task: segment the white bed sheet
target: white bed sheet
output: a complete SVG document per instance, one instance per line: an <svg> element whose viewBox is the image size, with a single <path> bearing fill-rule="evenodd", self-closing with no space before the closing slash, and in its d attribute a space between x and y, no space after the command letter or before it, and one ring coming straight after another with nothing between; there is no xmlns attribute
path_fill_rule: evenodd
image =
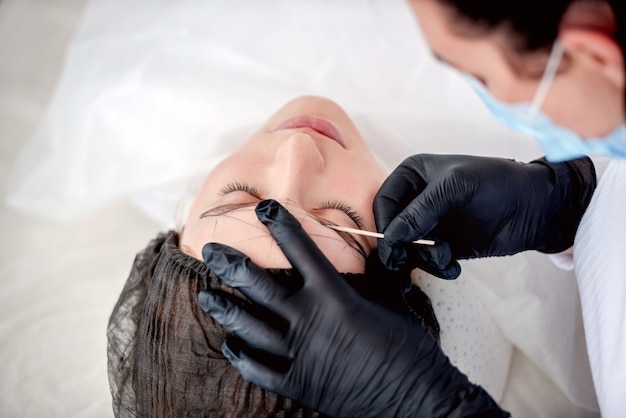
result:
<svg viewBox="0 0 626 418"><path fill-rule="evenodd" d="M30 416L88 417L111 416L106 369L105 325L136 252L159 230L173 223L174 204L187 185L286 100L301 93L318 94L336 99L353 116L382 163L390 168L412 152L474 153L527 160L541 154L535 143L497 125L459 77L437 65L428 55L404 2L387 0L351 3L298 1L236 2L183 1L168 7L158 1L78 0L4 0L0 5L0 148L0 192L11 203L0 211L0 226L4 232L0 244L0 362L4 365L0 386L0 416ZM508 380L502 396L503 405L521 417L597 416L588 368L575 282L570 273L559 272L540 254L466 263L464 280L514 348L510 370L497 372ZM130 164L141 152L143 165Z"/></svg>

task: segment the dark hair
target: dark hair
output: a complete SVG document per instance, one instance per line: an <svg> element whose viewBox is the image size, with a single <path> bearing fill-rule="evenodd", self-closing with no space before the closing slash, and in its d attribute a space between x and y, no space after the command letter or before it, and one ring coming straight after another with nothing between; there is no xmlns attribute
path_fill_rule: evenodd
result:
<svg viewBox="0 0 626 418"><path fill-rule="evenodd" d="M436 0L442 4L448 6L458 21L470 25L460 25L461 30L469 28L482 34L502 29L512 32L513 48L518 52L531 52L550 48L557 38L559 25L569 6L575 2L582 1L608 2L613 9L617 22L617 30L616 39L623 51L626 49L624 42L624 28L626 17L624 13L624 0L471 0Z"/></svg>
<svg viewBox="0 0 626 418"><path fill-rule="evenodd" d="M609 0L609 4L610 4L616 17L617 31L615 37L622 50L623 53L626 52L626 2L623 0Z"/></svg>
<svg viewBox="0 0 626 418"><path fill-rule="evenodd" d="M113 399L113 409L116 417L218 417L269 416L287 418L305 418L323 416L292 400L263 389L245 380L226 359L221 350L221 345L229 333L202 310L197 302L198 292L208 289L226 295L246 307L250 302L240 291L228 287L202 262L180 251L178 232L171 231L160 235L137 255L127 281L110 318L107 330L107 347L109 382ZM367 259L366 274L342 274L343 278L365 297L375 302L422 320L434 337L438 339L439 327L428 297L411 283L409 272L385 272L385 280L380 280L382 266L375 253ZM268 270L279 282L302 281L298 273L290 268Z"/></svg>
<svg viewBox="0 0 626 418"><path fill-rule="evenodd" d="M559 26L569 6L578 2L592 2L608 4L612 9L615 17L616 29L614 37L621 49L623 56L626 51L626 0L436 0L448 8L456 21L460 23L457 27L460 34L475 35L482 35L499 30L504 30L510 33L509 39L514 53L526 53L544 50L548 51L557 39ZM514 65L514 70L523 75L529 75L522 69ZM626 110L626 93L624 99ZM512 55L507 54L511 60Z"/></svg>

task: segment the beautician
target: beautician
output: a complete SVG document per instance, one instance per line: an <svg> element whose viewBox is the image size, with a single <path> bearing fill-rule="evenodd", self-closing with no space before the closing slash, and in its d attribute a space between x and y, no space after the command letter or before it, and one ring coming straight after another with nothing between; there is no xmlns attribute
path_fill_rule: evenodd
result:
<svg viewBox="0 0 626 418"><path fill-rule="evenodd" d="M407 158L384 183L373 204L378 228L386 237L378 242L381 261L391 269L419 267L443 278L454 279L461 273L458 259L507 255L531 249L553 254L560 263L570 263L577 273L592 374L602 415L607 418L626 415L626 254L622 243L626 233L626 167L625 84L624 59L626 24L624 0L411 0L411 5L435 57L462 72L498 120L539 140L547 156L529 163L473 156L417 155ZM260 202L256 215L266 225L293 266L303 275L298 286L277 282L239 253L225 246L222 254L204 260L222 279L274 314L259 314L259 310L235 305L221 295L205 294L199 300L206 311L237 335L223 343L224 354L248 380L332 416L507 416L481 387L472 384L449 362L421 324L365 300L345 283L300 227L298 222L275 201ZM596 167L587 156L612 157L596 186ZM417 246L408 243L425 236L437 241L435 247Z"/></svg>

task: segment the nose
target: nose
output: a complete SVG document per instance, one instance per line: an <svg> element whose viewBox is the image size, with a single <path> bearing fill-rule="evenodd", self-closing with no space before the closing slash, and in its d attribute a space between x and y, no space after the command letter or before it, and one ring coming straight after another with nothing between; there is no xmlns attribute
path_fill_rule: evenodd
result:
<svg viewBox="0 0 626 418"><path fill-rule="evenodd" d="M313 192L316 184L325 167L325 160L314 138L305 133L294 133L286 139L277 150L274 161L272 174L274 185L273 189L274 198L280 201L290 201L296 204L304 204L303 200L306 195Z"/></svg>

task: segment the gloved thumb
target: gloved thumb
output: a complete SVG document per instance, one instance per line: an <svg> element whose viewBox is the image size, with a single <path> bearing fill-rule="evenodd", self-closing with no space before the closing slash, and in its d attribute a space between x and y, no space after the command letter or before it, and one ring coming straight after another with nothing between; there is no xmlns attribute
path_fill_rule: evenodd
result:
<svg viewBox="0 0 626 418"><path fill-rule="evenodd" d="M411 269L418 268L431 274L447 280L456 279L460 274L461 268L458 262L453 258L451 249L448 243L443 241L437 240L435 246L424 246L412 243L408 244L402 244L395 246L389 246L385 241L381 239L378 244L378 252L381 263L388 269L396 271L406 267Z"/></svg>
<svg viewBox="0 0 626 418"><path fill-rule="evenodd" d="M427 187L406 206L400 212L387 226L384 230L384 240L379 240L378 247L380 260L388 269L399 270L406 265L408 256L405 247L418 239L422 238L436 226L441 215L448 212L448 205L440 200L441 193L434 191L432 187ZM430 262L435 269L445 269L449 264L451 257L451 252L449 246L445 248L433 248L429 255Z"/></svg>
<svg viewBox="0 0 626 418"><path fill-rule="evenodd" d="M408 255L411 259L415 260L413 266L418 268L437 277L448 280L456 279L460 275L461 269L460 265L453 257L451 248L447 242L443 241L437 240L435 246L422 246L413 244L414 248L409 248ZM414 251L415 255L410 254Z"/></svg>

